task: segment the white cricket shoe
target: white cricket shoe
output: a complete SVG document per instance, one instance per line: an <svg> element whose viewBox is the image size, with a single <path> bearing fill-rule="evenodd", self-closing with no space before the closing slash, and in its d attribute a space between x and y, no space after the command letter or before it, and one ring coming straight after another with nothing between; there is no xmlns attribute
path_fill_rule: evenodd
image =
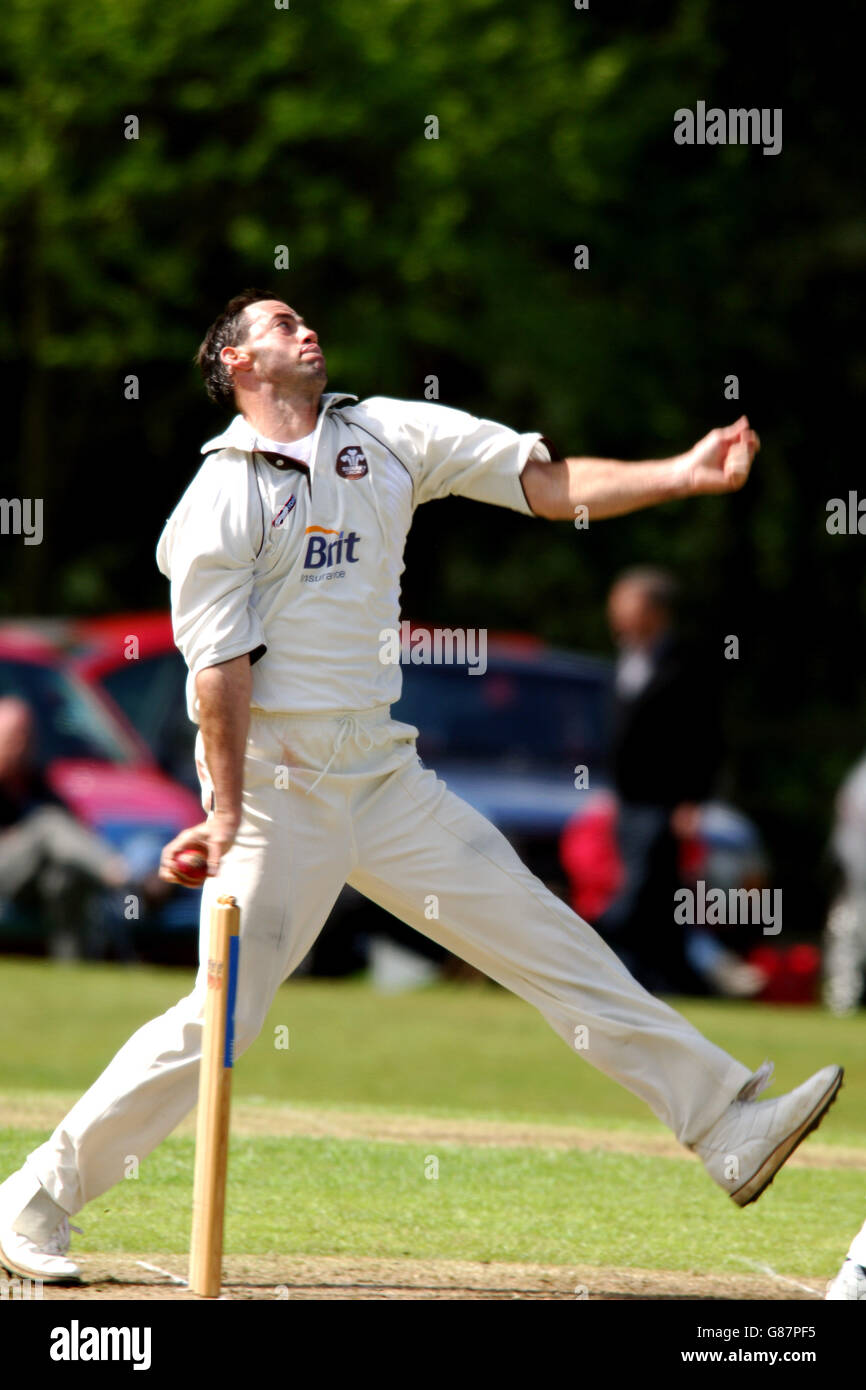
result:
<svg viewBox="0 0 866 1390"><path fill-rule="evenodd" d="M65 1216L44 1245L38 1246L31 1240L8 1227L0 1230L0 1263L13 1274L39 1278L44 1282L58 1283L77 1282L81 1280L81 1269L75 1262L67 1257L70 1241L70 1231L81 1233L79 1228L70 1225Z"/></svg>
<svg viewBox="0 0 866 1390"><path fill-rule="evenodd" d="M779 1169L802 1140L818 1125L838 1093L844 1075L842 1067L828 1066L792 1091L776 1099L757 1101L752 1098L768 1077L753 1078L712 1127L692 1147L702 1160L710 1176L741 1206L751 1203L769 1186Z"/></svg>
<svg viewBox="0 0 866 1390"><path fill-rule="evenodd" d="M825 1301L866 1301L866 1268L846 1258L839 1273L829 1285L825 1297Z"/></svg>
<svg viewBox="0 0 866 1390"><path fill-rule="evenodd" d="M13 1274L39 1278L46 1282L75 1282L81 1279L81 1271L78 1265L66 1257L69 1246L71 1229L80 1232L64 1216L42 1246L14 1230L14 1223L39 1184L22 1168L0 1184L0 1264Z"/></svg>

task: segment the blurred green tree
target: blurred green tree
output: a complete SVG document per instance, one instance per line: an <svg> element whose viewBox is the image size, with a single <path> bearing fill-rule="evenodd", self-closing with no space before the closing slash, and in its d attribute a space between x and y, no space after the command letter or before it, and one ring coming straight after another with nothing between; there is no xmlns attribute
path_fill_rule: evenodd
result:
<svg viewBox="0 0 866 1390"><path fill-rule="evenodd" d="M289 9L219 0L172 8L119 0L60 7L45 0L7 0L0 23L0 357L11 396L3 493L45 498L45 543L29 548L1 538L0 605L8 612L79 611L166 601L152 552L162 521L196 467L198 444L221 426L198 387L190 359L203 329L230 294L247 283L269 284L299 306L323 337L334 387L418 398L435 376L442 401L552 435L563 451L643 457L675 451L746 408L765 441L753 482L737 499L674 506L585 531L536 525L461 502L421 510L409 546L404 607L420 618L529 629L559 643L604 648L603 595L617 567L638 559L669 563L683 578L697 623L713 643L738 633L742 655L730 682L736 792L762 821L792 874L812 872L833 786L863 742L865 686L862 640L866 590L859 538L826 535L825 502L854 485L855 398L866 372L858 324L866 243L858 153L859 55L847 37L851 3L832 25L767 24L716 0L666 0L632 23L547 0L516 9L505 0L334 1L326 9L298 0ZM697 102L783 108L783 152L773 158L752 147L684 147L673 144L674 111ZM739 377L739 400L723 396L728 375ZM275 270L275 247L288 247L289 269ZM575 269L575 247L588 247L589 268Z"/></svg>

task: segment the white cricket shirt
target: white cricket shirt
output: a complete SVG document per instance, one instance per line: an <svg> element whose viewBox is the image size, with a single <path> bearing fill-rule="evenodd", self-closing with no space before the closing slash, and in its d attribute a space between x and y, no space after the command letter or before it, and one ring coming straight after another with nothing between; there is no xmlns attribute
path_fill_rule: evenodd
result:
<svg viewBox="0 0 866 1390"><path fill-rule="evenodd" d="M253 663L252 707L272 712L359 710L399 700L401 688L401 666L380 661L383 629L399 629L399 602L404 546L415 506L453 493L532 515L519 478L528 458L557 456L540 433L519 434L503 426L438 404L330 393L322 397L317 426L307 449L262 439L239 414L224 433L203 446L204 461L166 524L157 548L158 567L170 580L174 638L188 665L187 702L190 718L197 723L196 672L250 652Z"/></svg>

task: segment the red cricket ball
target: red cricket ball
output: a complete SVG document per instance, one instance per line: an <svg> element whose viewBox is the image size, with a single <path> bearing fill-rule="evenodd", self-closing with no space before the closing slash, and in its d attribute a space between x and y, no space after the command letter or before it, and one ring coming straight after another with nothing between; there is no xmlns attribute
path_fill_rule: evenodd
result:
<svg viewBox="0 0 866 1390"><path fill-rule="evenodd" d="M172 857L171 866L174 873L183 885L196 888L202 885L207 875L207 856L206 847L202 845L200 849L192 846L177 851Z"/></svg>

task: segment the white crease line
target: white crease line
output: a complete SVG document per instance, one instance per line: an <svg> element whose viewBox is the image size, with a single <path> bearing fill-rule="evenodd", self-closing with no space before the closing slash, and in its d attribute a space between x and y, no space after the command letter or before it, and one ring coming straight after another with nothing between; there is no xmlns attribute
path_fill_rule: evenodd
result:
<svg viewBox="0 0 866 1390"><path fill-rule="evenodd" d="M770 1266L744 1257L738 1257L746 1264L755 1270L771 1277L781 1282L806 1292L819 1299L823 1299L823 1295L816 1291L812 1286L808 1286L796 1280L778 1273Z"/></svg>
<svg viewBox="0 0 866 1390"><path fill-rule="evenodd" d="M143 1261L136 1261L136 1264L147 1270L161 1275L167 1278L173 1283L180 1286L188 1287L188 1281L172 1274L170 1272Z"/></svg>

